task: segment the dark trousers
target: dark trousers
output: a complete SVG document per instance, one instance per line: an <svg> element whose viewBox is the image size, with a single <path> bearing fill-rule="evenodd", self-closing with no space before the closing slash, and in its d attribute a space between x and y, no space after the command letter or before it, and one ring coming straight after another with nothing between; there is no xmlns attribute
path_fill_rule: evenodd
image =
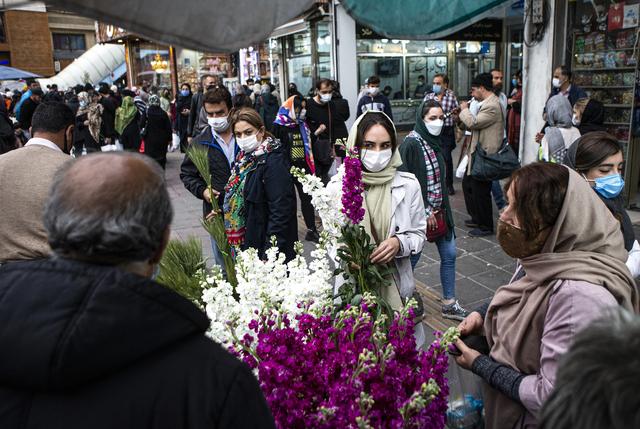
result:
<svg viewBox="0 0 640 429"><path fill-rule="evenodd" d="M316 172L315 170L315 175L321 179L322 183L326 186L329 182L330 179L329 174L330 169L332 164L326 164L316 163L315 166Z"/></svg>
<svg viewBox="0 0 640 429"><path fill-rule="evenodd" d="M492 181L480 181L467 174L463 177L462 185L467 213L471 216L472 221L478 225L481 230L493 231L493 224L492 201L491 193Z"/></svg>
<svg viewBox="0 0 640 429"><path fill-rule="evenodd" d="M454 126L447 126L442 129L441 137L442 151L443 157L445 162L446 174L446 179L445 183L448 189L453 186L453 180L454 174L452 156L452 152L455 148L456 144Z"/></svg>
<svg viewBox="0 0 640 429"><path fill-rule="evenodd" d="M315 222L315 215L314 208L311 202L311 196L303 192L303 187L301 183L296 179L294 179L294 183L297 190L301 205L301 209L304 221L306 226L308 230L316 231L317 229Z"/></svg>

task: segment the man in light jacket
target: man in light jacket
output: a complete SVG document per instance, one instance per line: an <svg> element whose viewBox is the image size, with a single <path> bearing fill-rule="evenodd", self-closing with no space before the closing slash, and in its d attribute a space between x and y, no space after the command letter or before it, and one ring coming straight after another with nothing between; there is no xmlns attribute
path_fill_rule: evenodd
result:
<svg viewBox="0 0 640 429"><path fill-rule="evenodd" d="M475 151L478 144L489 154L495 153L500 149L504 134L504 115L499 100L493 91L492 75L488 73L483 73L476 76L472 82L472 95L476 100L483 102L476 116L471 113L466 102L462 103L459 117L462 127L472 132L471 143L467 149L467 154L469 158L469 163L462 183L466 207L471 219L464 221L466 225L473 228L468 234L473 237L480 237L493 234L493 220L491 194L492 182L479 180L470 175Z"/></svg>

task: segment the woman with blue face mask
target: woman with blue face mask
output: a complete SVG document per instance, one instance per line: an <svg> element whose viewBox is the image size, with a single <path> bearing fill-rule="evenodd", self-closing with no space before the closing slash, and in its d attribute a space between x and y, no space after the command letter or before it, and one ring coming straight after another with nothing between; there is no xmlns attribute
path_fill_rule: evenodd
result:
<svg viewBox="0 0 640 429"><path fill-rule="evenodd" d="M623 173L624 161L622 148L615 137L603 131L596 131L584 135L570 146L565 157L564 164L577 171L591 186L619 222L624 238L625 248L629 252L628 267L635 278L640 276L640 246L635 237L633 226L625 209L624 198L621 193L624 187Z"/></svg>
<svg viewBox="0 0 640 429"><path fill-rule="evenodd" d="M190 112L190 108L193 95L191 91L191 86L187 83L183 83L179 94L176 100L176 127L180 140L180 144L181 152L185 152L188 143L187 139L188 135L188 121Z"/></svg>

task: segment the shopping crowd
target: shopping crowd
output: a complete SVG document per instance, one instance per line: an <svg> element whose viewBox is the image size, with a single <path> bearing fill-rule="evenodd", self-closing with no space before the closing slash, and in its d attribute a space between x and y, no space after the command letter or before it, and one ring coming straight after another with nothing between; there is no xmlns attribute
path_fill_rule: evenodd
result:
<svg viewBox="0 0 640 429"><path fill-rule="evenodd" d="M242 249L255 248L262 258L274 242L289 261L298 240L297 200L307 229L304 239L317 242L320 234L311 200L290 172L292 165L318 177L330 191L341 194L344 156L356 156L362 166L364 227L375 247L370 262L391 267L390 290L403 303L415 294L414 269L429 242L438 248L443 317L459 321L461 337L451 351L457 364L483 378L486 428L544 427L616 427L640 422L634 388L640 375L637 355L639 297L635 279L640 273L639 246L622 199L624 158L620 143L603 129L602 105L571 82L571 72L562 66L554 71L553 88L545 107L546 125L535 138L540 144L539 162L490 175L483 168L489 156L519 158L522 73L512 76L509 94L504 93L503 73L496 69L473 77L469 101L459 101L446 75L435 75L430 86L423 79L415 92L422 98L413 130L400 141L394 124L391 105L378 76L367 78L354 111L340 92L339 82L321 78L308 98L292 82L283 101L271 83L249 80L230 91L215 76L203 75L195 92L186 82L174 98L167 89L80 86L63 93L52 87L46 93L35 83L0 106L0 116L10 128L0 156L0 198L3 208L0 249L0 350L0 382L0 423L4 427L59 421L67 427L180 427L274 427L257 383L247 368L204 335L208 321L202 312L152 280L168 241L173 212L164 180L167 151L197 146L207 151L212 188L187 153L179 169L185 189L203 202L203 218L222 216L229 242ZM455 194L453 176L461 178L471 238L495 234L503 251L519 262L510 282L498 289L488 306L465 310L456 299L456 231L449 197ZM213 262L224 267L222 252L212 238ZM454 165L452 151L462 144L461 157ZM357 118L349 130L346 123L353 112ZM499 210L495 229L494 201ZM611 334L611 348L602 338Z"/></svg>

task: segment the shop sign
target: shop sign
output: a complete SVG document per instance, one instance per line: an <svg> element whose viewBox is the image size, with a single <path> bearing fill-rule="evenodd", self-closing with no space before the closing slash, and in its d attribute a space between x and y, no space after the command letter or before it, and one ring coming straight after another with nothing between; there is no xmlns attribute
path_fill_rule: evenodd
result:
<svg viewBox="0 0 640 429"><path fill-rule="evenodd" d="M484 19L465 28L459 31L437 40L475 41L502 42L502 20L498 19ZM356 23L356 39L386 39L386 37L363 25Z"/></svg>
<svg viewBox="0 0 640 429"><path fill-rule="evenodd" d="M439 40L471 41L502 42L502 20L498 19L484 19Z"/></svg>
<svg viewBox="0 0 640 429"><path fill-rule="evenodd" d="M107 43L119 38L124 37L131 34L122 28L107 24L102 23L98 23L97 35L97 39L99 43Z"/></svg>

